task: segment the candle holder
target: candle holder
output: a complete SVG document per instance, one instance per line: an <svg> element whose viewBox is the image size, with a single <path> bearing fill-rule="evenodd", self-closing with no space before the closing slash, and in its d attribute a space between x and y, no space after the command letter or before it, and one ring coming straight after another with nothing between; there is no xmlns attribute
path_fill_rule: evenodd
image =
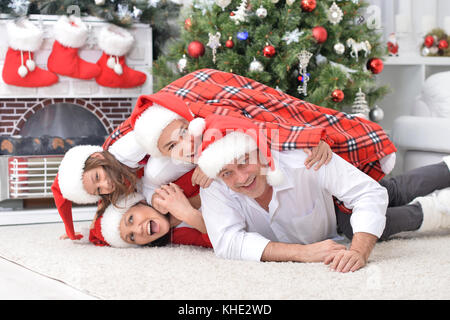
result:
<svg viewBox="0 0 450 320"><path fill-rule="evenodd" d="M418 45L414 38L412 31L411 14L399 14L395 16L396 31L395 34L398 46L398 56L406 56L417 55Z"/></svg>
<svg viewBox="0 0 450 320"><path fill-rule="evenodd" d="M409 56L413 56L417 55L417 52L419 48L419 43L412 32L402 32L398 33L398 32L395 34L398 46L398 55L402 57Z"/></svg>

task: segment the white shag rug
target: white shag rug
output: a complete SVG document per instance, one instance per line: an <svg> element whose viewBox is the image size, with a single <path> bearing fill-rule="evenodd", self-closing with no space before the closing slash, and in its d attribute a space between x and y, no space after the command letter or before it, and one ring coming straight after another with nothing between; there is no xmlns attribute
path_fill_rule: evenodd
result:
<svg viewBox="0 0 450 320"><path fill-rule="evenodd" d="M0 227L0 256L40 273L59 280L84 292L103 299L148 299L217 300L243 299L260 300L287 299L291 300L306 299L450 299L450 232L411 238L411 233L387 242L378 243L373 251L368 266L356 272L344 274L330 271L326 265L319 263L267 263L224 260L216 257L211 249L188 246L172 246L157 248L117 249L58 239L64 229L62 223ZM76 230L88 223L77 223Z"/></svg>

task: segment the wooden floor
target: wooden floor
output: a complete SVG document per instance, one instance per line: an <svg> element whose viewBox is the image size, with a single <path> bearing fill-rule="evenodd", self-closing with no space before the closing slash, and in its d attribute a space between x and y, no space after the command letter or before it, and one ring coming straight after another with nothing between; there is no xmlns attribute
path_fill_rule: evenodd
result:
<svg viewBox="0 0 450 320"><path fill-rule="evenodd" d="M0 258L0 300L92 300L96 298L75 289L57 280L52 279L32 271L12 262L2 258Z"/></svg>

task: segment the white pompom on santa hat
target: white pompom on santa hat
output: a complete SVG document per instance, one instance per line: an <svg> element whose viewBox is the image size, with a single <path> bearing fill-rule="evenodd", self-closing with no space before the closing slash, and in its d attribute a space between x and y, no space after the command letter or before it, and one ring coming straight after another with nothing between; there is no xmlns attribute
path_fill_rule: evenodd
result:
<svg viewBox="0 0 450 320"><path fill-rule="evenodd" d="M269 185L274 186L281 184L284 180L284 176L281 170L275 166L275 161L272 155L266 136L258 126L248 119L213 114L206 117L200 156L198 160L198 165L208 177L214 179L221 170L228 164L232 163L247 154L257 150L265 159L269 168L266 178Z"/></svg>
<svg viewBox="0 0 450 320"><path fill-rule="evenodd" d="M163 130L173 121L179 119L184 119L190 122L189 127L189 131L192 135L197 136L203 132L204 128L204 119L200 118L194 118L194 114L190 110L187 104L173 93L160 92L150 95L146 95L140 96L131 116L131 120L134 130L137 143L149 154L153 157L163 157L158 147L158 141Z"/></svg>

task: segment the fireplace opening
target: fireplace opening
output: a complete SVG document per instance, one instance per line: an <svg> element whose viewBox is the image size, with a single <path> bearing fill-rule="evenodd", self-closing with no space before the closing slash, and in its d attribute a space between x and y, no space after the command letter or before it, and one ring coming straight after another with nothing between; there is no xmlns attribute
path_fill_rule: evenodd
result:
<svg viewBox="0 0 450 320"><path fill-rule="evenodd" d="M36 112L33 116L28 119L20 131L20 135L24 137L34 137L49 136L65 138L97 136L104 137L108 135L107 131L100 120L91 112L75 104L65 103L58 103L48 106Z"/></svg>

